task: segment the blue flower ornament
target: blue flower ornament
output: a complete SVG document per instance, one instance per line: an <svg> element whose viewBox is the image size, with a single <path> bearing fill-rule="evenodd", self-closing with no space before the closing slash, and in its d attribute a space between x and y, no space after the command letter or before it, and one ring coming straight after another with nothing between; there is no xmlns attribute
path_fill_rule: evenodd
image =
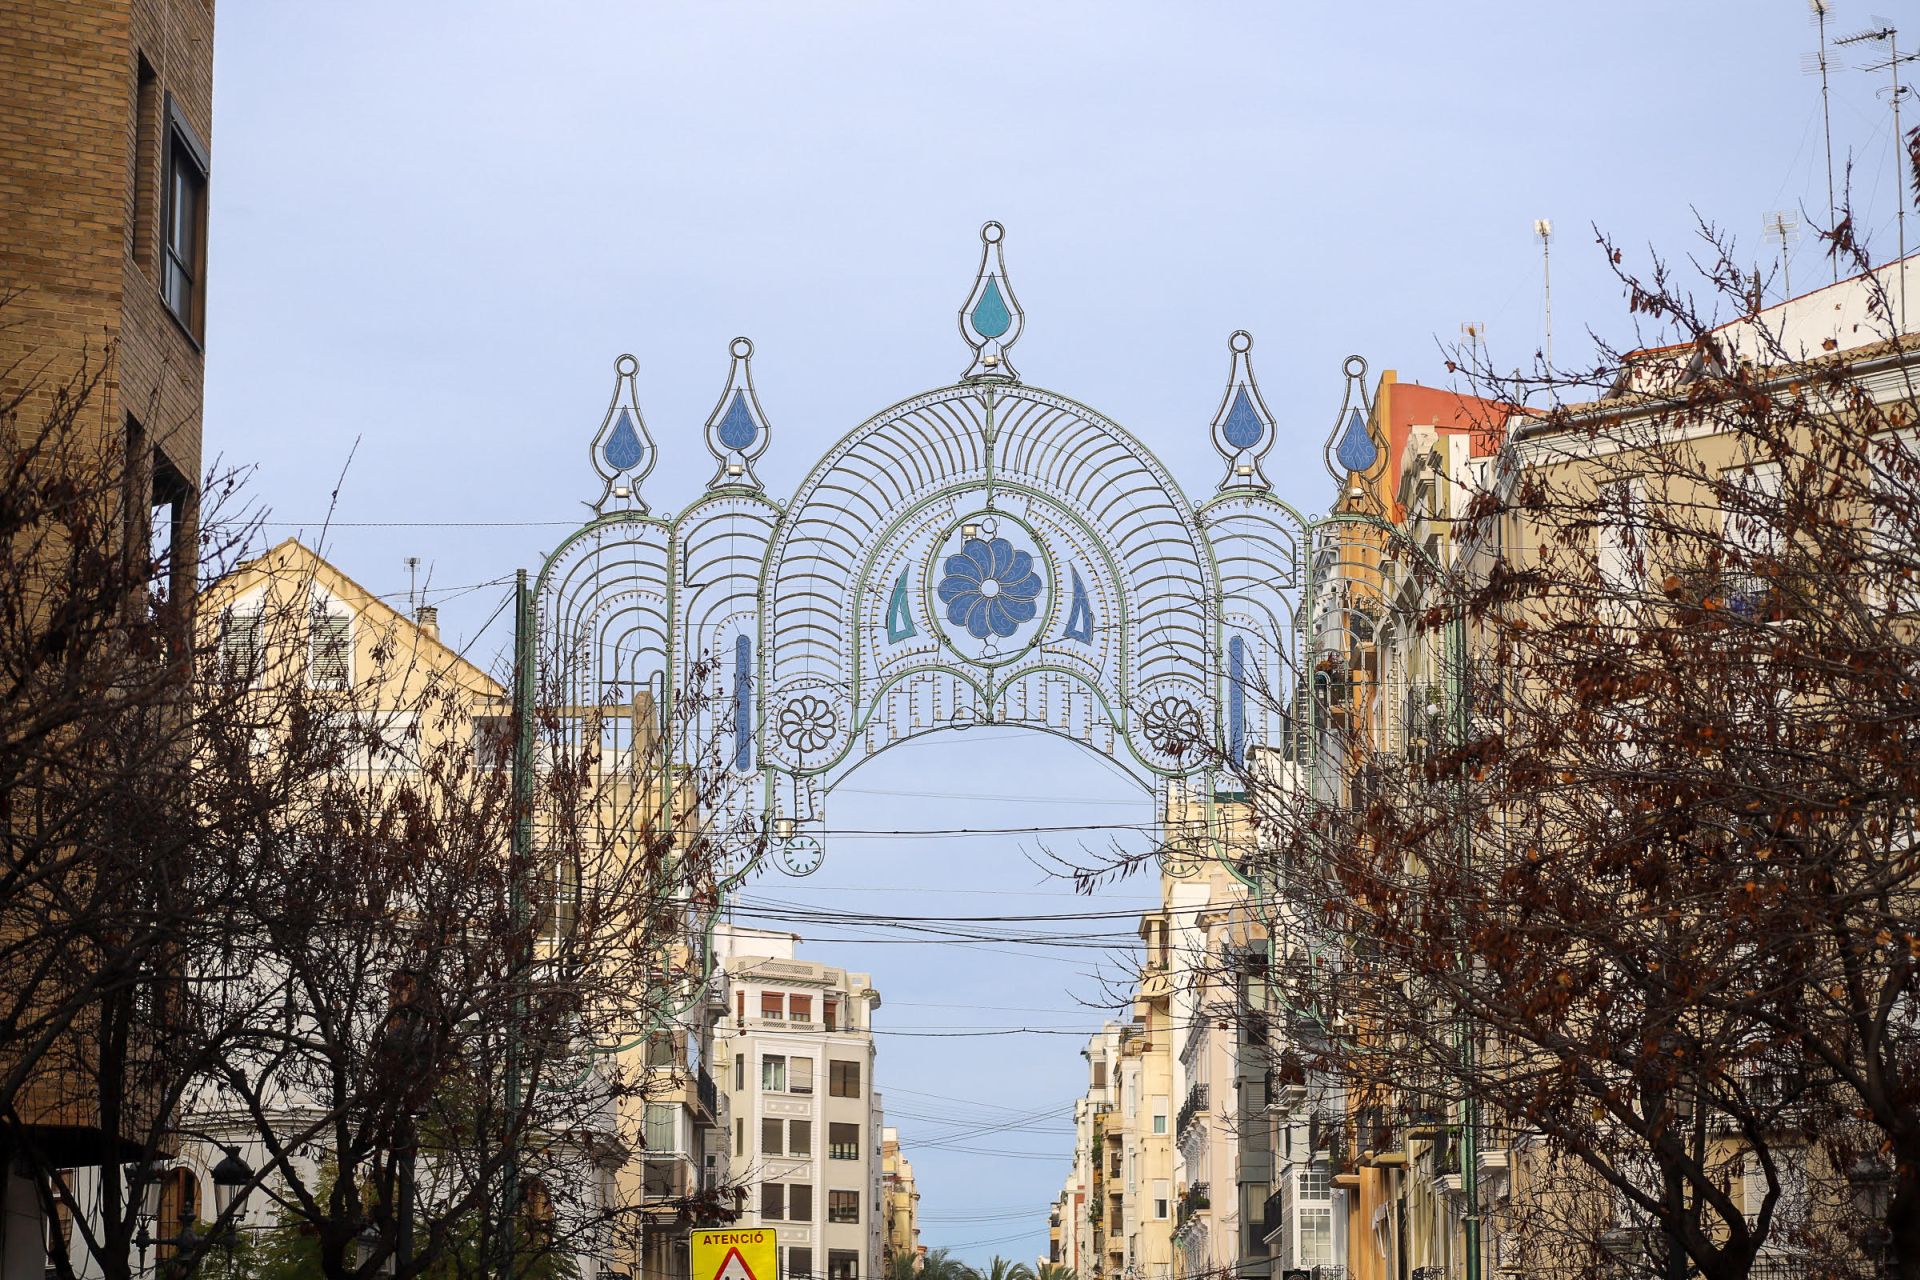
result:
<svg viewBox="0 0 1920 1280"><path fill-rule="evenodd" d="M948 622L964 627L975 639L1007 638L1037 615L1036 601L1045 585L1028 551L1014 549L1006 539L995 537L990 540L966 539L959 552L946 558L936 594L946 606Z"/></svg>

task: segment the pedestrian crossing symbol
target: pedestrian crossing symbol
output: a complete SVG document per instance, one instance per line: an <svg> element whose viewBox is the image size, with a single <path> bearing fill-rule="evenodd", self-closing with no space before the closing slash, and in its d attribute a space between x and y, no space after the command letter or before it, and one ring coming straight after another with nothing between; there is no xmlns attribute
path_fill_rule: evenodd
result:
<svg viewBox="0 0 1920 1280"><path fill-rule="evenodd" d="M778 1280L776 1234L773 1229L756 1229L738 1230L696 1230L691 1233L690 1280Z"/></svg>

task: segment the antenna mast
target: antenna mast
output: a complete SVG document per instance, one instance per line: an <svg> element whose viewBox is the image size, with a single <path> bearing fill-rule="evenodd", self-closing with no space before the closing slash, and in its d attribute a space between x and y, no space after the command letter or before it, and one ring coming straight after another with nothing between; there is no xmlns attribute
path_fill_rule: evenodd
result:
<svg viewBox="0 0 1920 1280"><path fill-rule="evenodd" d="M1829 213L1828 220L1828 231L1837 223L1837 205L1834 187L1830 100L1827 48L1827 20L1832 8L1831 0L1807 0L1818 32L1819 46L1814 67L1820 77L1825 148L1826 174ZM1831 260L1834 283L1838 283L1838 259L1834 256Z"/></svg>
<svg viewBox="0 0 1920 1280"><path fill-rule="evenodd" d="M1768 238L1777 242L1780 250L1780 261L1783 280L1783 300L1792 298L1789 256L1789 247L1796 240L1799 227L1798 219L1784 211L1776 211L1768 215L1762 231Z"/></svg>
<svg viewBox="0 0 1920 1280"><path fill-rule="evenodd" d="M1890 95L1893 113L1893 140L1897 156L1904 152L1905 140L1901 125L1901 100L1908 90L1901 82L1899 68L1903 63L1920 59L1920 54L1899 55L1897 47L1897 28L1880 18L1881 26L1853 34L1835 42L1842 46L1868 42L1885 42L1889 55L1882 61L1862 66L1861 70L1871 72L1886 70L1890 73ZM1904 181L1895 181L1894 186L1896 198L1899 275L1899 325L1902 335L1906 332L1906 259L1905 220L1906 194ZM1896 164L1896 173L1904 177L1906 165Z"/></svg>
<svg viewBox="0 0 1920 1280"><path fill-rule="evenodd" d="M1545 331L1544 354L1546 364L1550 372L1552 364L1552 325L1550 271L1550 248L1552 225L1548 218L1534 219L1533 227L1534 233L1541 241L1543 257L1543 290Z"/></svg>

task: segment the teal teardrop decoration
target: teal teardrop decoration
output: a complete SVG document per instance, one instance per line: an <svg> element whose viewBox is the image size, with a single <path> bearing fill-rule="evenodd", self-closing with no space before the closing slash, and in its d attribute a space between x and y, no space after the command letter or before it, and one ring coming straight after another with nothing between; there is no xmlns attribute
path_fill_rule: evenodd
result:
<svg viewBox="0 0 1920 1280"><path fill-rule="evenodd" d="M1006 333L1011 326L1012 318L999 290L995 279L990 277L987 282L985 291L970 315L972 327L983 339L990 340L997 339Z"/></svg>
<svg viewBox="0 0 1920 1280"><path fill-rule="evenodd" d="M617 472L628 471L639 464L643 456L643 447L627 410L622 407L614 428L602 448L603 458L611 469Z"/></svg>
<svg viewBox="0 0 1920 1280"><path fill-rule="evenodd" d="M1356 407L1352 412L1336 451L1336 458L1347 471L1358 473L1366 473L1372 469L1379 457L1378 447L1368 432L1362 415Z"/></svg>

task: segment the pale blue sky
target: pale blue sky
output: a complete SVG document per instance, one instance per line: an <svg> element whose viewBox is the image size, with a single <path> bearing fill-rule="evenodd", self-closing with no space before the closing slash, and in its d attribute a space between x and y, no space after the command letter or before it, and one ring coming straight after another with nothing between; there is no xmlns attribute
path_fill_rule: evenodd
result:
<svg viewBox="0 0 1920 1280"><path fill-rule="evenodd" d="M1026 379L1090 403L1143 438L1196 493L1216 480L1206 429L1227 370L1226 335L1243 326L1282 438L1269 472L1302 510L1325 505L1319 451L1340 399L1339 359L1354 351L1408 379L1445 383L1440 343L1478 320L1502 365L1526 362L1541 340L1539 215L1557 224L1553 277L1558 354L1578 353L1586 326L1624 338L1624 313L1589 231L1684 252L1695 208L1756 246L1768 210L1825 207L1818 86L1798 65L1814 40L1803 0L1348 4L773 0L543 4L251 0L221 7L216 67L207 454L260 464L252 489L278 520L314 529L357 436L336 517L341 523L426 522L429 527L338 527L327 551L376 592L404 592L409 554L427 565L450 637L469 637L500 603L500 589L460 590L532 565L597 492L585 460L622 350L639 356L644 410L663 457L646 494L666 510L696 495L712 469L698 432L724 381L728 338L754 338L756 385L775 432L760 474L782 496L832 441L880 407L957 377L968 363L954 327L987 217L1007 224L1007 268L1028 317L1017 360ZM1063 1133L995 1135L956 1145L1058 1154L1048 1161L931 1149L943 1118L997 1114L939 1100L958 1096L1024 1113L1067 1103L1082 1079L1076 1041L1061 1036L938 1037L890 1036L879 1069L920 1173L928 1243L1032 1258L1066 1163ZM835 797L835 826L1046 825L1143 814L1112 772L1072 746L959 738L882 757ZM843 943L813 953L874 973L895 1028L1093 1026L1073 1000L1096 992L1074 963L955 948ZM1075 905L1036 879L1018 841L844 841L812 884L770 880L757 895L902 914L1028 912ZM1893 197L1889 116L1852 56L1836 61L1834 141L1881 243L1891 251ZM1825 274L1809 235L1793 265L1797 285ZM498 625L475 646L484 663L505 638ZM1840 31L1869 21L1840 0ZM994 800L888 796L904 789ZM1138 903L1144 885L1098 900Z"/></svg>

